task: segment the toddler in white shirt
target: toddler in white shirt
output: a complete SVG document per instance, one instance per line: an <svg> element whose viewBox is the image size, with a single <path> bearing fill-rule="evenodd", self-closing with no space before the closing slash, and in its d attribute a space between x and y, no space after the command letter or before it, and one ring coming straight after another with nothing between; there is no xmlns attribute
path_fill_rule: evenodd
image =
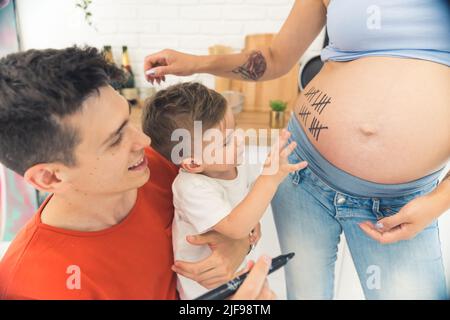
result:
<svg viewBox="0 0 450 320"><path fill-rule="evenodd" d="M231 109L220 94L198 83L182 83L157 92L148 103L144 113L143 128L152 140L152 147L181 168L172 186L173 200L175 210L172 228L174 259L195 262L209 256L211 252L208 246L199 246L188 243L185 237L214 230L228 237L236 239L248 237L257 226L279 185L288 173L303 169L307 162L289 164L287 157L295 149L295 141L287 145L289 134L285 129L279 139L274 145L263 166L242 163L244 147L243 137L236 134L234 118ZM193 299L209 290L191 279L178 275L177 288L181 299Z"/></svg>

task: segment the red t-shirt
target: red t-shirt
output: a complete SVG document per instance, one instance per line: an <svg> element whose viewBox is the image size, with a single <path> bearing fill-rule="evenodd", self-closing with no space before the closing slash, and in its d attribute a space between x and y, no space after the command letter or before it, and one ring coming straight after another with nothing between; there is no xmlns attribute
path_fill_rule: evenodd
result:
<svg viewBox="0 0 450 320"><path fill-rule="evenodd" d="M43 208L51 197L46 200L37 213L17 235L0 263L0 299L176 299L176 275L172 272L173 256L171 234L171 225L173 217L173 209L171 185L177 173L176 167L151 148L147 148L146 153L151 172L149 181L139 189L135 205L126 218L118 224L108 229L96 232L83 232L66 230L49 226L41 223L40 216Z"/></svg>

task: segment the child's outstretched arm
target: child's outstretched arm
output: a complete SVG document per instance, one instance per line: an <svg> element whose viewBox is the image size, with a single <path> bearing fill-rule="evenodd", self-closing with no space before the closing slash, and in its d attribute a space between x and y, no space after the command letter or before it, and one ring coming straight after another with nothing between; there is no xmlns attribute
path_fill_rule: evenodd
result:
<svg viewBox="0 0 450 320"><path fill-rule="evenodd" d="M214 230L231 238L238 239L246 237L260 220L273 197L279 185L289 173L303 169L308 165L305 161L295 164L288 163L288 157L296 146L296 142L292 142L286 147L290 134L287 130L283 130L279 140L274 144L266 161L261 175L255 182L254 186L246 197L223 219L213 227Z"/></svg>

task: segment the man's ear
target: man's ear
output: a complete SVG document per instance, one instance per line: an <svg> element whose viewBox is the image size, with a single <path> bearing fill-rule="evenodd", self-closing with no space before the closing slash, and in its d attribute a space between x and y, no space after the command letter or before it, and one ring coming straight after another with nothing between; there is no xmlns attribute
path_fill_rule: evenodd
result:
<svg viewBox="0 0 450 320"><path fill-rule="evenodd" d="M24 175L25 180L32 185L37 189L46 192L53 193L61 187L61 181L58 176L58 169L57 165L51 164L37 164L27 170Z"/></svg>
<svg viewBox="0 0 450 320"><path fill-rule="evenodd" d="M204 166L201 164L196 163L196 162L192 157L183 159L180 165L181 168L190 173L200 173L204 171Z"/></svg>

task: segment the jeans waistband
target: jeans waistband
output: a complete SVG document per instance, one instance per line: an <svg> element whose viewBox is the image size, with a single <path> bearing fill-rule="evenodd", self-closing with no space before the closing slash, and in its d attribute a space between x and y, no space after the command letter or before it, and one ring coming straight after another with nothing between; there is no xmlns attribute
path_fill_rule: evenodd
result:
<svg viewBox="0 0 450 320"><path fill-rule="evenodd" d="M312 144L294 114L288 124L288 129L291 133L290 141L297 141L297 146L294 152L300 159L308 162L309 169L313 172L328 185L335 190L354 196L379 198L384 197L399 197L419 191L431 184L435 183L446 166L431 174L410 182L399 184L383 184L371 182L352 175L336 167L323 157Z"/></svg>

